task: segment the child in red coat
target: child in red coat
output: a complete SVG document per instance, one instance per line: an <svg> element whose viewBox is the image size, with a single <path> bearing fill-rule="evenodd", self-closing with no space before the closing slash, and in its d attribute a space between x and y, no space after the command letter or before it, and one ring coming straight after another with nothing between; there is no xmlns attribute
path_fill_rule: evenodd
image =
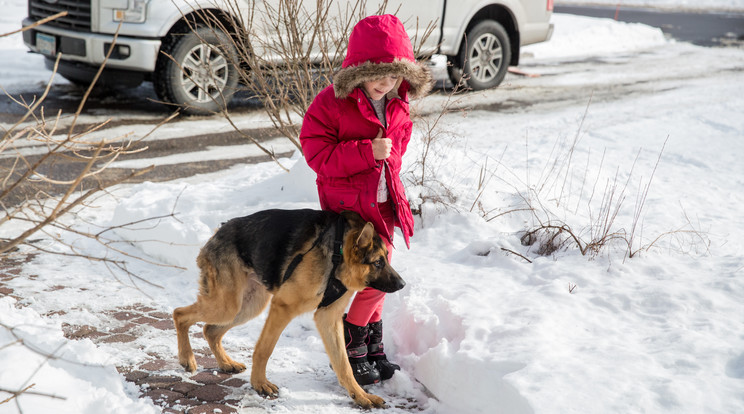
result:
<svg viewBox="0 0 744 414"><path fill-rule="evenodd" d="M346 57L340 70L334 75L334 83L318 94L305 115L300 135L301 144L308 164L317 174L317 185L322 209L335 211L352 210L374 225L377 232L386 243L391 258L394 225L400 227L407 247L413 232L413 218L400 177L402 158L411 136L412 124L409 113L408 99L424 96L431 89L432 81L428 68L416 62L410 40L400 20L392 15L366 17L355 26L350 36ZM344 320L347 353L357 381L363 386L391 377L398 366L387 361L383 348L381 314L385 293L368 288L357 293Z"/></svg>

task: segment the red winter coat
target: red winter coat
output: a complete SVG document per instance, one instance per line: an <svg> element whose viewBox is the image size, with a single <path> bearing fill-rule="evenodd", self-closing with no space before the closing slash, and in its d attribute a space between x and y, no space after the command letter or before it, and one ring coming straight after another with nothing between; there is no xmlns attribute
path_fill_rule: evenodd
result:
<svg viewBox="0 0 744 414"><path fill-rule="evenodd" d="M341 69L334 76L334 84L321 91L308 109L301 129L300 140L307 163L317 174L317 185L322 209L336 211L353 210L372 223L383 238L392 239L377 208L377 188L382 171L386 171L389 199L393 204L396 215L396 226L401 228L407 247L413 231L413 218L403 185L399 177L403 156L411 136L412 124L409 113L408 97L424 96L431 86L431 76L425 67L415 62L410 41L400 21L392 15L366 17L356 25L351 34L346 58ZM364 82L394 74L402 78L400 86L389 94L386 109L387 128L383 127L361 87ZM374 159L371 141L380 131L393 142L390 158L379 161Z"/></svg>

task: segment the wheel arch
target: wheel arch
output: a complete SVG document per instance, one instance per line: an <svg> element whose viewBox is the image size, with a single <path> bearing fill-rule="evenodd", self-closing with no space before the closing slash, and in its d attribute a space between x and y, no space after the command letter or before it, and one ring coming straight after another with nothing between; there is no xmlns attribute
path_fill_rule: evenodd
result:
<svg viewBox="0 0 744 414"><path fill-rule="evenodd" d="M186 113L203 114L215 111L210 108L211 104L206 104L190 102L188 97L179 96L185 93L179 90L177 85L173 83L171 72L174 58L172 54L182 40L187 38L192 32L202 41L201 36L196 32L211 33L220 36L234 37L239 35L241 27L237 25L238 20L219 8L205 8L195 10L183 15L174 23L163 37L154 72L150 75L157 94L162 101L184 106ZM240 75L236 73L237 68L229 69L233 75L228 75L228 79L239 82ZM216 105L227 104L232 96L232 92L224 95L227 101ZM234 84L229 89L234 91Z"/></svg>
<svg viewBox="0 0 744 414"><path fill-rule="evenodd" d="M515 16L510 9L503 5L499 4L492 4L484 7L477 11L470 20L463 33L463 38L458 48L458 53L462 52L461 51L464 39L464 34L468 32L477 24L485 20L492 20L497 22L503 26L509 36L509 43L512 51L509 65L516 66L519 60L520 36Z"/></svg>
<svg viewBox="0 0 744 414"><path fill-rule="evenodd" d="M190 31L198 25L206 25L208 26L217 24L225 28L229 36L234 37L238 35L241 28L237 19L225 10L217 8L202 8L183 14L171 27L168 31L165 37L175 34L181 34Z"/></svg>

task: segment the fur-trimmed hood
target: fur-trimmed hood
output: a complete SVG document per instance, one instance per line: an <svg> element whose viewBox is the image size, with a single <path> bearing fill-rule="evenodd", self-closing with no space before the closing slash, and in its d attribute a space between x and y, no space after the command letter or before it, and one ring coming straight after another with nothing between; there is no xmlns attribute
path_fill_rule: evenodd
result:
<svg viewBox="0 0 744 414"><path fill-rule="evenodd" d="M382 15L380 16L370 16L360 21L353 29L349 39L346 57L340 70L334 74L334 90L336 98L345 98L364 82L381 78L390 75L398 75L403 79L394 94L401 97L407 93L409 97L414 99L425 96L432 87L432 77L428 68L415 60L411 43L402 23L398 18L392 15Z"/></svg>

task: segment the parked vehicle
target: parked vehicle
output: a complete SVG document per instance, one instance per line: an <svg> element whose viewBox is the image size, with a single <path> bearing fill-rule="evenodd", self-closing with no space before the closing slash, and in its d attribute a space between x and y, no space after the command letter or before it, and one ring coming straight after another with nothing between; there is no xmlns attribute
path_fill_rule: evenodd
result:
<svg viewBox="0 0 744 414"><path fill-rule="evenodd" d="M145 80L153 82L157 94L163 101L183 106L188 113L207 113L218 109L225 99L229 101L238 82L238 75L227 56L228 50L208 47L226 42L227 34L192 25L206 14L223 19L226 28L235 21L235 2L262 11L264 5L275 9L283 0L239 0L226 1L207 0L28 0L29 15L23 22L24 27L60 12L67 12L66 16L44 23L24 32L24 42L31 51L45 55L47 67L52 68L57 54L62 53L57 73L74 83L89 84L110 51L100 83L110 85L135 86ZM444 54L450 63L449 73L454 83L464 78L467 86L475 90L495 87L504 79L508 66L518 64L520 46L549 40L553 29L550 19L554 0L388 0L386 9L394 12L404 23L412 39L420 39L428 23L435 29L418 50L421 55ZM374 12L383 0L369 0L364 4L367 11ZM328 8L333 12L354 1L333 0L339 7ZM316 7L317 1L303 3L302 7ZM277 36L269 28L261 36Z"/></svg>

